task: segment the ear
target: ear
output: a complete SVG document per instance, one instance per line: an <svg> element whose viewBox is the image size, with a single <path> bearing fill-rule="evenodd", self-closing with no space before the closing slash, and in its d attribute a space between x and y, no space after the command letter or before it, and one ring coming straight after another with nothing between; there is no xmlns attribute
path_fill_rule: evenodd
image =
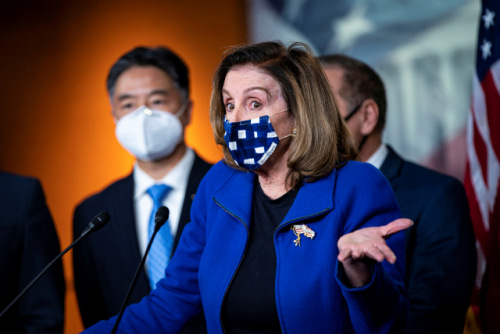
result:
<svg viewBox="0 0 500 334"><path fill-rule="evenodd" d="M182 116L183 120L182 122L184 126L185 127L190 124L192 116L192 111L194 104L195 103L191 100L187 100L186 103L186 109Z"/></svg>
<svg viewBox="0 0 500 334"><path fill-rule="evenodd" d="M375 101L371 99L368 99L363 102L360 112L362 119L362 123L360 128L361 134L365 136L369 135L375 131L378 122L379 114L379 110L378 106Z"/></svg>

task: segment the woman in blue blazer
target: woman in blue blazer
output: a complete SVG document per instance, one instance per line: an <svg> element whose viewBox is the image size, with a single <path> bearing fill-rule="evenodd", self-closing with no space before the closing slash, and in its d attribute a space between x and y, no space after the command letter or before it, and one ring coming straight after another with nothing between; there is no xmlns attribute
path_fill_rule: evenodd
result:
<svg viewBox="0 0 500 334"><path fill-rule="evenodd" d="M191 211L191 223L186 226L177 250L156 290L137 304L128 307L119 326L118 333L177 333L186 322L204 309L209 333L399 333L404 330L409 306L404 284L404 234L399 232L411 225L411 221L400 219L400 211L390 186L381 173L370 165L354 161L357 153L348 130L337 110L333 95L319 63L306 45L299 43L286 47L277 41L233 48L223 60L214 76L210 116L216 142L222 145L225 159L214 166L200 184ZM109 333L114 323L114 318L88 329L85 333Z"/></svg>

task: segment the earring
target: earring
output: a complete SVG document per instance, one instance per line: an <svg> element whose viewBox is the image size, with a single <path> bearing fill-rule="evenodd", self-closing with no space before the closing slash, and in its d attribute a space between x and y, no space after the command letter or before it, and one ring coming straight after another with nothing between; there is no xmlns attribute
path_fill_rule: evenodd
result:
<svg viewBox="0 0 500 334"><path fill-rule="evenodd" d="M295 137L296 137L297 129L295 126L292 130L292 136Z"/></svg>

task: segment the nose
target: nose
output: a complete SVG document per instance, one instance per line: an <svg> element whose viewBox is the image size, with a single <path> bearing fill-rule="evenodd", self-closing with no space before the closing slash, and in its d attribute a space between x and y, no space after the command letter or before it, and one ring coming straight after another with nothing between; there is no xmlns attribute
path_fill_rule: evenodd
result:
<svg viewBox="0 0 500 334"><path fill-rule="evenodd" d="M235 109L229 112L226 111L226 118L229 122L233 123L234 122L240 122L246 120L244 115L244 111L243 108L240 107L236 108L235 106Z"/></svg>

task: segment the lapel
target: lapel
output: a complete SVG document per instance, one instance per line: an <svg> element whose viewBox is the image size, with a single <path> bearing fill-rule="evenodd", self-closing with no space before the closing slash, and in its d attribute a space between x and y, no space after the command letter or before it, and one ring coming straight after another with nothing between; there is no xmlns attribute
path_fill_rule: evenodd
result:
<svg viewBox="0 0 500 334"><path fill-rule="evenodd" d="M135 217L133 196L134 192L134 184L133 175L131 174L125 178L121 188L112 198L112 208L114 220L114 232L118 241L117 250L128 267L123 270L128 276L133 277L141 260L141 254L139 248ZM150 288L144 268L142 273L138 279L134 294L139 293L143 296L149 294Z"/></svg>
<svg viewBox="0 0 500 334"><path fill-rule="evenodd" d="M336 180L338 169L336 169L327 176L312 183L304 182L299 191L296 198L284 220L286 224L324 214L333 210L334 208L334 195Z"/></svg>
<svg viewBox="0 0 500 334"><path fill-rule="evenodd" d="M190 222L190 212L192 203L198 187L201 181L205 175L212 166L213 165L209 164L202 159L195 153L195 159L189 176L184 199L178 226L177 232L175 238L172 252L174 253L178 245L181 235L186 224Z"/></svg>
<svg viewBox="0 0 500 334"><path fill-rule="evenodd" d="M284 220L285 224L287 224L326 213L334 209L334 193L337 170L335 170L326 177L312 183L304 182L300 188L296 198ZM250 228L249 224L251 219L255 174L251 172L245 173L235 171L228 181L214 196L214 200L231 214L235 215L239 218Z"/></svg>
<svg viewBox="0 0 500 334"><path fill-rule="evenodd" d="M245 224L250 231L250 223L252 211L252 205L254 185L256 174L252 172L239 172L234 169L231 169L232 173L228 178L226 183L217 191L213 198L215 202L230 214L235 216Z"/></svg>
<svg viewBox="0 0 500 334"><path fill-rule="evenodd" d="M388 145L387 145L389 152L380 169L380 170L385 176L388 180L394 192L399 205L403 215L404 213L401 207L401 201L400 192L396 190L398 190L399 185L403 166L405 161ZM418 221L414 221L415 225L405 230L405 245L410 245L410 241L412 238L413 232ZM408 255L411 250L411 246L406 249L407 258L412 258ZM409 265L407 268L407 280L409 276Z"/></svg>
<svg viewBox="0 0 500 334"><path fill-rule="evenodd" d="M399 179L404 161L388 144L387 146L388 150L388 154L381 167L380 170L389 181L394 192L398 187L399 183Z"/></svg>

